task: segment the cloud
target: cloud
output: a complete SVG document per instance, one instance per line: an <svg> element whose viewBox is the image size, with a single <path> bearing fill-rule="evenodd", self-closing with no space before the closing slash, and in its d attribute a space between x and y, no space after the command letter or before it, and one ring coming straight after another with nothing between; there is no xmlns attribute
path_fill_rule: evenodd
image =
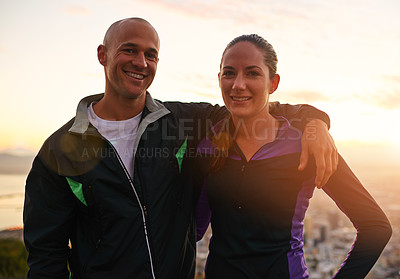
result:
<svg viewBox="0 0 400 279"><path fill-rule="evenodd" d="M215 1L202 1L194 0L190 1L168 0L152 0L148 2L158 6L163 6L174 11L179 13L188 14L192 16L205 17L211 19L220 18L222 15L224 19L228 16L232 16L233 11L237 10L237 6L233 5L227 6L225 1L218 1L218 3Z"/></svg>
<svg viewBox="0 0 400 279"><path fill-rule="evenodd" d="M6 49L7 48L1 45L0 46L0 53L6 53L9 51Z"/></svg>
<svg viewBox="0 0 400 279"><path fill-rule="evenodd" d="M377 94L374 99L370 100L370 101L383 108L391 110L400 109L400 90L394 90L390 92L388 91L383 91Z"/></svg>
<svg viewBox="0 0 400 279"><path fill-rule="evenodd" d="M63 9L63 11L67 14L75 16L86 16L90 14L90 10L85 7L81 6L68 6Z"/></svg>
<svg viewBox="0 0 400 279"><path fill-rule="evenodd" d="M360 93L348 95L348 97L338 101L349 101L362 102L366 104L381 108L387 110L395 110L400 109L400 91L390 87L387 89L383 89L371 93L371 92L364 94L358 94Z"/></svg>
<svg viewBox="0 0 400 279"><path fill-rule="evenodd" d="M359 102L386 110L396 110L400 109L400 76L395 75L391 76L385 76L376 79L371 88L361 93L359 92L360 88L352 88L358 91L350 91L345 94L326 94L323 92L307 90L298 90L300 91L292 90L281 90L280 92L274 93L271 97L272 100L284 100L291 103L308 103L312 104L317 102L328 103L336 103Z"/></svg>
<svg viewBox="0 0 400 279"><path fill-rule="evenodd" d="M281 99L281 98L294 103L306 103L325 102L331 102L335 101L334 99L322 93L313 91L283 91L276 94L277 100ZM274 97L275 94L271 95Z"/></svg>
<svg viewBox="0 0 400 279"><path fill-rule="evenodd" d="M393 75L391 76L383 76L379 81L381 90L371 95L366 101L371 104L374 104L382 108L390 110L400 109L400 76Z"/></svg>
<svg viewBox="0 0 400 279"><path fill-rule="evenodd" d="M220 90L218 86L218 82L216 77L213 77L201 74L195 73L180 73L174 75L174 79L176 79L181 84L184 91L193 93L193 94L204 97L209 98L215 99L216 98L220 98Z"/></svg>
<svg viewBox="0 0 400 279"><path fill-rule="evenodd" d="M100 78L102 79L104 78L104 74L100 73L87 72L83 72L85 73L81 73L86 77L98 79Z"/></svg>
<svg viewBox="0 0 400 279"><path fill-rule="evenodd" d="M204 98L205 101L217 100L218 101L219 99L222 103L222 98L221 96L214 93L207 93L203 91L200 91L196 89L191 88L193 89L188 89L184 90L185 92L193 94L202 98Z"/></svg>
<svg viewBox="0 0 400 279"><path fill-rule="evenodd" d="M298 24L298 20L303 20L307 18L307 11L301 10L298 6L284 5L271 1L260 0L250 1L245 1L217 0L192 0L188 1L178 0L149 0L148 3L166 8L172 11L196 17L203 18L210 20L227 20L231 22L235 25L260 25L262 26L275 24L281 26L282 26L281 18L286 23L294 23Z"/></svg>
<svg viewBox="0 0 400 279"><path fill-rule="evenodd" d="M383 81L387 82L391 82L397 84L397 86L400 86L400 76L385 76L381 79L383 79Z"/></svg>

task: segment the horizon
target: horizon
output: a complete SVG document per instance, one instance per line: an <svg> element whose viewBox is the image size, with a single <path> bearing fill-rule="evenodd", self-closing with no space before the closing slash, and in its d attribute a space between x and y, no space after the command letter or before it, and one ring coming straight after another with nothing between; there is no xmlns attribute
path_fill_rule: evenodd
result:
<svg viewBox="0 0 400 279"><path fill-rule="evenodd" d="M400 154L390 146L386 146L379 144L372 144L349 142L336 142L339 153L351 168L358 178L362 180L369 179L371 176L382 177L392 176L398 174L400 169L400 160L398 160ZM4 150L0 150L0 174L9 175L27 175L37 151L20 149L16 150L12 149L6 149ZM13 161L9 161L10 158L3 158L3 156L12 156Z"/></svg>
<svg viewBox="0 0 400 279"><path fill-rule="evenodd" d="M0 46L1 101L5 106L0 112L2 127L0 142L0 152L23 153L36 153L46 138L74 116L77 104L82 97L104 91L103 69L96 59L96 47L102 42L105 31L111 23L122 18L137 16L147 19L158 31L161 41L160 60L156 77L149 91L156 98L165 101L205 101L215 104L222 104L217 78L221 53L227 43L238 35L246 33L258 33L273 45L278 55L278 72L282 78L278 91L271 96L271 101L295 103L308 103L328 113L331 119L331 133L339 148L352 151L351 156L383 162L396 162L400 154L400 130L395 128L400 115L400 63L400 22L397 18L400 2L393 0L385 0L379 3L371 0L363 1L359 0L332 2L307 0L295 1L287 0L278 2L256 0L246 4L240 1L154 0L145 2L120 0L113 1L91 0L84 3L66 0L54 2L45 1L27 2L17 0L12 2L1 2L0 7L2 12ZM380 148L386 154L379 154Z"/></svg>

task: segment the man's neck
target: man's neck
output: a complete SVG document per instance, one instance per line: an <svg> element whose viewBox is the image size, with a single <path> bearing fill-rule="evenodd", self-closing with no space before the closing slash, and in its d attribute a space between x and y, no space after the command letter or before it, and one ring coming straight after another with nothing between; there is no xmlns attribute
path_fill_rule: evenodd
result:
<svg viewBox="0 0 400 279"><path fill-rule="evenodd" d="M108 96L110 95L105 94L103 98L97 103L93 105L93 109L97 116L105 120L114 121L119 121L129 119L137 115L143 111L145 104L145 94L142 98L130 99L120 97L118 98Z"/></svg>

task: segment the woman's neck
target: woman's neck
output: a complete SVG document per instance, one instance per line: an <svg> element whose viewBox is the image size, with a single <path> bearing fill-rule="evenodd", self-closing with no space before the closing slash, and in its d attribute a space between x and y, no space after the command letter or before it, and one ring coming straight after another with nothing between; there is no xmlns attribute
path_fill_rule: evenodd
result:
<svg viewBox="0 0 400 279"><path fill-rule="evenodd" d="M277 132L279 128L279 124L278 120L268 113L265 117L247 118L237 118L232 115L232 119L235 128L233 138L236 142L246 159L246 161L250 161L251 159L262 146L275 140Z"/></svg>
<svg viewBox="0 0 400 279"><path fill-rule="evenodd" d="M253 141L270 142L275 140L276 134L279 127L279 123L277 119L267 112L261 115L258 115L254 117L242 118L232 116L232 120L235 128L234 133L234 139L237 140L237 139Z"/></svg>

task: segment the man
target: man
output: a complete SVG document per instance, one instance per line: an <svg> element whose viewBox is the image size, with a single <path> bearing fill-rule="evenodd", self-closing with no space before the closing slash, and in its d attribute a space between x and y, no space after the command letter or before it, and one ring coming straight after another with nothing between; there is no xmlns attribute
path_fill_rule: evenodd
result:
<svg viewBox="0 0 400 279"><path fill-rule="evenodd" d="M147 90L154 78L156 71L160 44L156 30L144 19L132 18L119 21L111 25L105 36L103 45L98 46L98 60L104 67L106 82L105 93L84 98L78 106L76 117L66 124L47 139L35 160L27 180L24 210L24 239L29 254L28 263L30 268L28 278L123 278L193 278L195 265L195 233L194 208L199 192L197 183L192 181L194 151L199 140L205 136L208 127L225 115L226 109L204 103L184 104L176 102L162 103L152 99ZM329 155L318 157L320 175L318 184L322 185L336 166L336 152L325 125L314 120L317 140L310 141L304 138L305 145L316 153L325 153ZM272 109L289 117L303 116L297 124L302 128L308 118L320 117L329 123L326 115L309 106L284 106L276 104ZM308 153L303 156L301 169L306 164Z"/></svg>

